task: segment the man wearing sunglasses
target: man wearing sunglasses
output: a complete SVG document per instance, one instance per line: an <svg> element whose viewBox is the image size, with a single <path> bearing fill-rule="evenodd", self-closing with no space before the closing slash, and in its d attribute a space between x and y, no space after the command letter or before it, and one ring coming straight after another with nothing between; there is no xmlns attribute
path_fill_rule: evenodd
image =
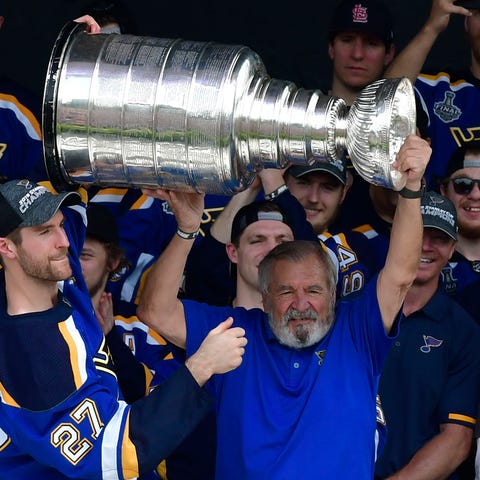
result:
<svg viewBox="0 0 480 480"><path fill-rule="evenodd" d="M480 279L480 140L473 140L459 147L450 158L447 166L446 175L440 186L441 193L452 201L455 206L457 213L459 230L455 253L450 261L442 271L442 282L446 292L456 295L468 285Z"/></svg>

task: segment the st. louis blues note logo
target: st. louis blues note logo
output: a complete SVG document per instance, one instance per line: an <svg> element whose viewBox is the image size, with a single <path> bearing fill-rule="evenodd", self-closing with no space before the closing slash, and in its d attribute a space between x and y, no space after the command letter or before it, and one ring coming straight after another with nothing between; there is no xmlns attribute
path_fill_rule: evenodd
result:
<svg viewBox="0 0 480 480"><path fill-rule="evenodd" d="M443 340L436 339L435 337L427 335L423 335L424 343L425 344L420 347L420 350L424 353L430 353L431 349L440 347L443 343Z"/></svg>
<svg viewBox="0 0 480 480"><path fill-rule="evenodd" d="M326 354L326 350L319 350L321 351L316 351L315 354L319 360L318 363L319 367L320 366L323 364L324 358Z"/></svg>

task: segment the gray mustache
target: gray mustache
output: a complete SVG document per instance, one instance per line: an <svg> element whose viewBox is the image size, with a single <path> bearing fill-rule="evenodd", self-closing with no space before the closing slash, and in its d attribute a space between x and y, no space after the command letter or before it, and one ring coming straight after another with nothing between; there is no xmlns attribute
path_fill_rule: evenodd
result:
<svg viewBox="0 0 480 480"><path fill-rule="evenodd" d="M309 308L303 311L300 311L296 309L292 308L288 310L284 316L284 321L287 322L291 320L304 319L309 319L313 320L318 321L319 319L318 315L313 309Z"/></svg>

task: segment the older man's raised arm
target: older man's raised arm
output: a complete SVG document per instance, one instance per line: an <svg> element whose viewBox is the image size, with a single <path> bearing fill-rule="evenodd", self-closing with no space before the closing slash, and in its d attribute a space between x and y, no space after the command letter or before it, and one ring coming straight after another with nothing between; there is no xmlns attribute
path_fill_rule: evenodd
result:
<svg viewBox="0 0 480 480"><path fill-rule="evenodd" d="M398 153L395 167L406 175L407 180L405 188L399 192L398 202L391 231L389 248L385 264L379 275L377 283L377 296L384 325L387 332L391 329L403 303L408 290L415 278L420 259L423 231L423 226L420 207L420 198L423 175L431 154L431 149L426 141L415 135L409 135Z"/></svg>

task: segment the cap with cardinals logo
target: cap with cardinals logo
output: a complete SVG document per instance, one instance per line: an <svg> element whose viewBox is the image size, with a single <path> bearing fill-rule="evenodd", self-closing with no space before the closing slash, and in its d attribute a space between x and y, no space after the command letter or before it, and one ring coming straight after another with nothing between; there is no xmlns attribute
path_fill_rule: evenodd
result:
<svg viewBox="0 0 480 480"><path fill-rule="evenodd" d="M336 5L329 28L330 35L345 31L363 32L377 35L388 47L393 41L393 23L391 13L386 4L378 0L344 0Z"/></svg>

